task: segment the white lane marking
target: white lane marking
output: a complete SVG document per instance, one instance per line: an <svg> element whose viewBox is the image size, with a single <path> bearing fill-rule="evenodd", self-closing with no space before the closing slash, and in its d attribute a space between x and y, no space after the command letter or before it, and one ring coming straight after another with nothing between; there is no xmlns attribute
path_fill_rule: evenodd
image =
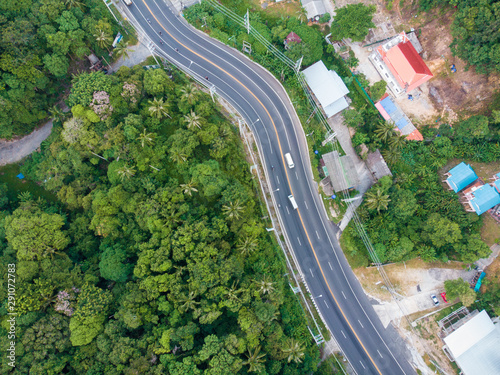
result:
<svg viewBox="0 0 500 375"><path fill-rule="evenodd" d="M276 176L277 184L280 184L280 181L278 176Z"/></svg>
<svg viewBox="0 0 500 375"><path fill-rule="evenodd" d="M328 262L330 269L333 270L332 266L330 262Z"/></svg>
<svg viewBox="0 0 500 375"><path fill-rule="evenodd" d="M344 299L347 299L343 291L341 291L342 295L343 295Z"/></svg>
<svg viewBox="0 0 500 375"><path fill-rule="evenodd" d="M382 359L383 357L379 350L377 350L377 352Z"/></svg>
<svg viewBox="0 0 500 375"><path fill-rule="evenodd" d="M342 330L341 331L341 332L344 337L345 339L346 337L346 336Z"/></svg>
<svg viewBox="0 0 500 375"><path fill-rule="evenodd" d="M290 212L287 206L285 206L286 209L288 214L290 214Z"/></svg>
<svg viewBox="0 0 500 375"><path fill-rule="evenodd" d="M317 238L320 239L320 237L317 231L316 232Z"/></svg>
<svg viewBox="0 0 500 375"><path fill-rule="evenodd" d="M253 67L249 65L245 64L245 61L237 61L242 64L248 69L256 74L258 78L262 80L264 84L274 92L285 109L286 113L291 120L294 116L290 112L290 108L283 102L282 98L264 78L255 71ZM403 370L393 354L388 347L386 343L383 339L380 334L372 323L370 318L359 301L356 295L354 294L356 300L365 314L380 338L397 364L400 369ZM206 40L200 37L201 34L193 33L193 34L197 37L201 38L205 42L207 42L217 49L220 52L226 53L228 55L232 58L236 57L216 44L209 40ZM155 1L155 5L157 6L167 22L180 32L179 28L176 27L165 15L159 6ZM211 51L210 51L194 41L190 36L187 36L187 39L191 41L196 45L210 54L215 54ZM341 266L341 270L352 291L352 288L346 276L343 268ZM311 186L311 182L308 178L306 180L312 192L314 186ZM258 90L264 92L259 85L256 85ZM289 143L288 135L285 127L286 138ZM298 138L294 127L293 132L296 138ZM331 245L333 246L327 232L327 236ZM317 202L314 202L317 209L319 211L317 204ZM323 220L322 224L326 231L326 229ZM174 12L169 8L168 8L173 15ZM268 98L266 99L270 99L265 93L263 94ZM274 106L274 104L271 100L271 106ZM230 62L229 65L235 67ZM338 256L335 252L335 255L338 259ZM235 69L241 72L238 68ZM184 64L178 63L182 66ZM243 100L248 103L244 98ZM298 179L298 175L296 174L296 175Z"/></svg>
<svg viewBox="0 0 500 375"><path fill-rule="evenodd" d="M328 309L329 309L329 307L326 301L324 299L324 302Z"/></svg>
<svg viewBox="0 0 500 375"><path fill-rule="evenodd" d="M312 270L309 268L310 272L312 276L313 278L314 276Z"/></svg>
<svg viewBox="0 0 500 375"><path fill-rule="evenodd" d="M295 172L296 176L297 181L299 178L297 172Z"/></svg>
<svg viewBox="0 0 500 375"><path fill-rule="evenodd" d="M298 236L297 239L300 246L302 246L301 242Z"/></svg>
<svg viewBox="0 0 500 375"><path fill-rule="evenodd" d="M304 201L306 208L307 209L309 209L306 201Z"/></svg>
<svg viewBox="0 0 500 375"><path fill-rule="evenodd" d="M364 327L360 321L359 319L358 321L362 328L364 328Z"/></svg>
<svg viewBox="0 0 500 375"><path fill-rule="evenodd" d="M361 366L362 364L363 369L366 369L363 363L360 361Z"/></svg>

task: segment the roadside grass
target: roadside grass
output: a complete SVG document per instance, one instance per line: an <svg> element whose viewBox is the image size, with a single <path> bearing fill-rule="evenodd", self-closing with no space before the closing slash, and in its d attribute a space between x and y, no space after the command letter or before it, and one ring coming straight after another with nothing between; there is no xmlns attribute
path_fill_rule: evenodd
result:
<svg viewBox="0 0 500 375"><path fill-rule="evenodd" d="M481 237L484 242L490 247L496 243L500 243L500 225L488 214L483 214L483 226L481 229Z"/></svg>

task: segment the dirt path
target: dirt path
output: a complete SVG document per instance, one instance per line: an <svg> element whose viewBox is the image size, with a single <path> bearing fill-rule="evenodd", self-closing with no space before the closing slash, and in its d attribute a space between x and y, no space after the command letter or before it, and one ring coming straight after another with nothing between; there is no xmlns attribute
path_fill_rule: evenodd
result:
<svg viewBox="0 0 500 375"><path fill-rule="evenodd" d="M6 141L0 140L0 166L17 162L30 154L37 149L40 145L51 133L53 121L52 119L45 124L45 125L26 136L20 139L12 141Z"/></svg>

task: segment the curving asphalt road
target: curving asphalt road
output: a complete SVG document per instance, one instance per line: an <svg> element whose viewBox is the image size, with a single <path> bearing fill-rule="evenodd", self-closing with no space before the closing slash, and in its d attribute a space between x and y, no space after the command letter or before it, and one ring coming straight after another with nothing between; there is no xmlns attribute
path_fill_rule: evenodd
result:
<svg viewBox="0 0 500 375"><path fill-rule="evenodd" d="M249 124L257 140L260 153L270 181L276 203L280 205L279 213L284 231L300 264L306 282L329 328L358 374L416 374L407 360L404 348L397 344L383 327L348 264L337 241L338 229L327 217L313 178L305 135L297 116L284 89L270 73L237 52L194 29L163 0L135 0L128 10L164 56L178 66L188 67L192 75L206 79L215 87L217 93L234 106ZM284 156L287 152L291 153L296 166L292 169L287 167ZM299 208L295 211L287 198L290 193L294 196Z"/></svg>

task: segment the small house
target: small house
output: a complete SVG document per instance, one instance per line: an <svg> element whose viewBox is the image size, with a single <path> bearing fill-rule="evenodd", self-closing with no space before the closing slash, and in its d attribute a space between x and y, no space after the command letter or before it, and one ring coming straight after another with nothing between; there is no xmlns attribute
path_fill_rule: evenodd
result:
<svg viewBox="0 0 500 375"><path fill-rule="evenodd" d="M415 127L407 116L389 95L386 93L379 102L376 103L375 106L386 121L392 121L395 125L395 129L409 140L415 140L422 141L423 137L421 133Z"/></svg>
<svg viewBox="0 0 500 375"><path fill-rule="evenodd" d="M497 205L500 204L500 194L496 191L494 187L488 184L485 184L475 190L472 194L475 197L469 201L469 203L473 210L479 215L480 215Z"/></svg>
<svg viewBox="0 0 500 375"><path fill-rule="evenodd" d="M290 32L286 38L285 37L284 43L285 49L289 49L290 47L290 43L297 43L297 44L302 42L301 38L296 34L294 32Z"/></svg>
<svg viewBox="0 0 500 375"><path fill-rule="evenodd" d="M456 166L449 171L446 175L450 176L445 180L445 181L454 192L456 193L462 190L470 184L479 178L478 177L470 165L468 165L462 162Z"/></svg>

